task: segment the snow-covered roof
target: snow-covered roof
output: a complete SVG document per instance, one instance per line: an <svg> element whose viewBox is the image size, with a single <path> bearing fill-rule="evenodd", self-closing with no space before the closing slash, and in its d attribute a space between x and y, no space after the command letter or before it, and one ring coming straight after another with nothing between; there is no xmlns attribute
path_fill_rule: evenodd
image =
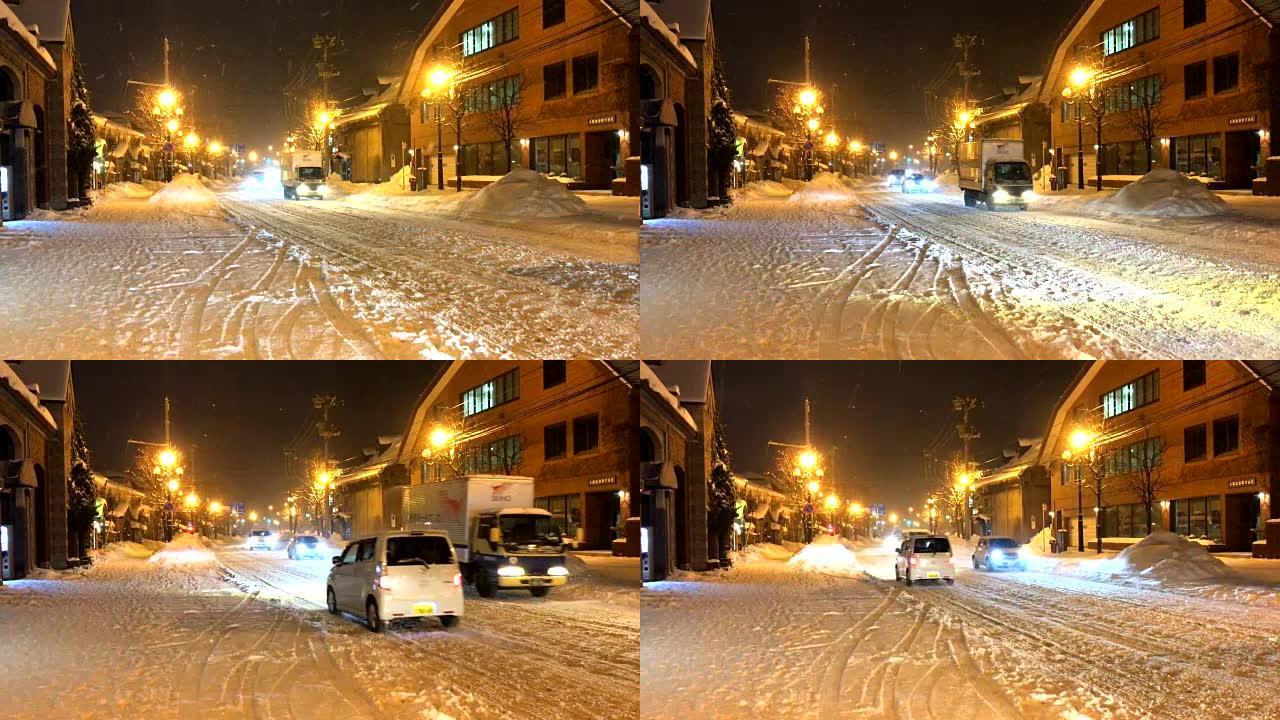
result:
<svg viewBox="0 0 1280 720"><path fill-rule="evenodd" d="M27 387L27 383L19 376L7 362L0 362L0 384L7 383L21 399L27 403L31 408L45 419L53 428L57 428L57 424L51 412L43 405L35 394Z"/></svg>
<svg viewBox="0 0 1280 720"><path fill-rule="evenodd" d="M1242 361L1242 364L1265 385L1272 389L1280 389L1280 360L1257 360L1255 361Z"/></svg>
<svg viewBox="0 0 1280 720"><path fill-rule="evenodd" d="M645 0L661 16L668 26L673 26L681 39L698 40L706 40L711 18L711 0Z"/></svg>
<svg viewBox="0 0 1280 720"><path fill-rule="evenodd" d="M668 25L668 21L664 19L648 0L640 0L639 12L642 18L670 44L672 48L678 52L696 68L697 63L691 51L681 42L680 37L675 30Z"/></svg>
<svg viewBox="0 0 1280 720"><path fill-rule="evenodd" d="M363 103L341 114L333 123L336 128L355 122L375 117L390 105L396 101L400 94L402 79L395 81L384 89Z"/></svg>
<svg viewBox="0 0 1280 720"><path fill-rule="evenodd" d="M50 69L57 71L57 66L51 54L41 44L38 38L27 27L27 23L20 19L20 16L15 13L14 8L3 2L0 6L0 22L4 23L21 38L26 41L32 50L46 60Z"/></svg>
<svg viewBox="0 0 1280 720"><path fill-rule="evenodd" d="M22 0L18 4L10 6L26 27L38 27L38 37L42 42L65 42L71 13L70 0Z"/></svg>
<svg viewBox="0 0 1280 720"><path fill-rule="evenodd" d="M71 376L71 366L69 361L15 361L10 363L11 367L25 382L29 389L38 386L38 397L43 402L65 402L67 399Z"/></svg>
<svg viewBox="0 0 1280 720"><path fill-rule="evenodd" d="M697 425L689 411L685 408L673 393L669 391L664 383L654 372L651 366L647 363L642 362L640 366L640 377L656 395L667 403L694 431L698 430Z"/></svg>
<svg viewBox="0 0 1280 720"><path fill-rule="evenodd" d="M679 400L683 403L705 403L711 375L711 361L662 361L649 363L651 370L661 379L665 388L677 388Z"/></svg>

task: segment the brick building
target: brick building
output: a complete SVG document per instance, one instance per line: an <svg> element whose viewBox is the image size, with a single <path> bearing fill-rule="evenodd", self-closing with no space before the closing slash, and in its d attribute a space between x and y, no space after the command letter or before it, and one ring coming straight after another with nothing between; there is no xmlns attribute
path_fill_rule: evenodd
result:
<svg viewBox="0 0 1280 720"><path fill-rule="evenodd" d="M1083 427L1098 433L1094 457L1105 472L1103 500L1098 504L1088 484L1083 491L1083 510L1086 544L1095 541L1097 521L1101 523L1103 537L1139 537L1146 534L1146 510L1133 486L1150 467L1156 479L1158 504L1153 510L1154 527L1209 541L1214 549L1247 550L1265 534L1266 521L1276 516L1271 503L1280 468L1280 362L1196 361L1112 361L1095 363L1082 374L1054 416L1041 458L1049 472L1054 528L1065 530L1073 547L1077 543L1076 516L1079 511L1077 478L1090 472L1080 453L1074 463L1062 458L1074 428Z"/></svg>
<svg viewBox="0 0 1280 720"><path fill-rule="evenodd" d="M342 510L357 532L400 523L402 498L414 486L435 480L450 470L423 458L433 429L443 426L460 430L455 448L461 472L507 474L534 477L536 504L557 516L565 535L582 549L609 549L632 554L638 553L638 522L633 520L632 499L638 493L639 437L634 419L634 362L574 361L462 361L451 363L430 386L417 405L401 439L387 444L371 462L340 476Z"/></svg>
<svg viewBox="0 0 1280 720"><path fill-rule="evenodd" d="M76 412L68 362L0 363L0 526L6 548L0 570L0 579L20 579L38 567L67 568L68 546L67 508L71 458L70 433Z"/></svg>
<svg viewBox="0 0 1280 720"><path fill-rule="evenodd" d="M1098 70L1098 85L1108 111L1102 138L1103 175L1140 175L1147 172L1147 151L1140 132L1133 127L1134 107L1147 105L1143 98L1151 98L1160 116L1153 165L1212 179L1218 187L1250 187L1254 178L1264 174L1264 158L1276 153L1270 142L1280 101L1280 89L1272 70L1280 55L1280 37L1275 26L1280 17L1280 6L1261 0L1096 0L1085 3L1058 41L1050 61L1040 101L1050 107L1057 166L1067 168L1072 184L1076 183L1079 154L1084 153L1086 182L1097 175L1096 131L1086 125L1083 130L1083 147L1079 141L1079 104L1072 104L1062 96L1073 68L1083 64ZM1084 122L1089 123L1089 110L1083 109Z"/></svg>

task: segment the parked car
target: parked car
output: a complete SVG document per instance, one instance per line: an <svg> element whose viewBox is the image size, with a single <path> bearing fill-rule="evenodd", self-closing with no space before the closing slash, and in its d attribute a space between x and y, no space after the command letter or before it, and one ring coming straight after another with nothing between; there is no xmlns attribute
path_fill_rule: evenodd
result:
<svg viewBox="0 0 1280 720"><path fill-rule="evenodd" d="M898 556L895 565L895 579L910 585L919 580L935 580L944 581L949 585L955 582L955 570L952 561L952 552L948 538L939 536L905 538L897 552Z"/></svg>
<svg viewBox="0 0 1280 720"><path fill-rule="evenodd" d="M272 532L268 530L253 530L250 533L246 546L249 550L272 550L275 546L275 538Z"/></svg>
<svg viewBox="0 0 1280 720"><path fill-rule="evenodd" d="M972 563L975 570L983 567L991 571L1006 569L1026 570L1025 550L1015 539L1008 537L984 537L979 540L972 557Z"/></svg>
<svg viewBox="0 0 1280 720"><path fill-rule="evenodd" d="M907 172L903 169L896 169L890 170L887 177L887 185L891 188L902 186Z"/></svg>
<svg viewBox="0 0 1280 720"><path fill-rule="evenodd" d="M316 535L296 535L291 539L286 548L288 559L297 560L304 558L320 558L325 556L328 551L327 547Z"/></svg>
<svg viewBox="0 0 1280 720"><path fill-rule="evenodd" d="M922 173L915 173L905 176L902 182L902 190L904 194L923 192L932 192L936 190L936 182L932 179Z"/></svg>
<svg viewBox="0 0 1280 720"><path fill-rule="evenodd" d="M388 531L353 541L333 561L334 565L328 576L326 594L328 610L332 613L348 612L362 615L372 632L382 632L393 622L415 619L437 618L446 629L457 626L464 612L462 579L454 548L447 534L441 531Z"/></svg>

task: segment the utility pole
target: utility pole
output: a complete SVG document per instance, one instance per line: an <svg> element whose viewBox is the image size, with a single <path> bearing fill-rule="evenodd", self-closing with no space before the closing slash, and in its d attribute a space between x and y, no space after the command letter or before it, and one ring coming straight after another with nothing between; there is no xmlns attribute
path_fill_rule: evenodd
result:
<svg viewBox="0 0 1280 720"><path fill-rule="evenodd" d="M164 83L165 87L170 87L170 44L167 35L163 40L163 57Z"/></svg>
<svg viewBox="0 0 1280 720"><path fill-rule="evenodd" d="M166 447L170 447L170 402L168 396L164 396L164 403L163 421L164 431L164 442Z"/></svg>
<svg viewBox="0 0 1280 720"><path fill-rule="evenodd" d="M969 396L958 396L953 399L953 408L961 414L961 422L957 427L958 435L962 442L962 455L963 471L967 476L970 471L971 458L970 449L970 441L982 437L969 422L970 412L978 406L979 402L977 398ZM966 493L963 511L966 532L972 534L972 477L965 484Z"/></svg>
<svg viewBox="0 0 1280 720"><path fill-rule="evenodd" d="M806 395L804 402L804 423L805 445L807 447L811 447L810 424L810 402L808 397Z"/></svg>
<svg viewBox="0 0 1280 720"><path fill-rule="evenodd" d="M317 74L321 82L323 110L326 114L330 112L330 91L329 80L341 75L334 66L329 63L329 51L337 46L338 41L336 37L330 34L316 34L313 38L313 47L321 51L321 60L317 65ZM330 125L323 127L324 135L322 139L326 165L326 176L332 171L329 153L330 145L328 136Z"/></svg>
<svg viewBox="0 0 1280 720"><path fill-rule="evenodd" d="M333 395L316 395L313 399L313 406L321 410L322 418L317 427L317 431L323 443L322 460L324 472L328 473L330 466L330 438L339 437L340 433L334 426L329 423L329 410L337 404L337 397ZM330 490L331 478L325 483L323 498L325 518L328 533L333 534L333 519L330 506Z"/></svg>
<svg viewBox="0 0 1280 720"><path fill-rule="evenodd" d="M956 34L953 39L954 46L961 50L962 58L958 64L958 72L962 80L962 109L968 110L971 95L970 90L970 84L971 78L979 76L981 71L969 64L969 55L971 48L977 43L978 37L973 34Z"/></svg>
<svg viewBox="0 0 1280 720"><path fill-rule="evenodd" d="M810 66L810 40L808 36L805 36L804 41L804 71L805 85L807 86L811 84Z"/></svg>

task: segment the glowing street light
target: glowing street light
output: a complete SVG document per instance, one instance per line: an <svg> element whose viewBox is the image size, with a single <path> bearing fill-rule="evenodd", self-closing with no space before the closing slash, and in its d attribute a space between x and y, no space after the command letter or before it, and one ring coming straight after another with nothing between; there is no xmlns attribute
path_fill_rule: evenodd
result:
<svg viewBox="0 0 1280 720"><path fill-rule="evenodd" d="M890 524L897 524L898 520L898 515L895 513L889 513L888 519Z"/></svg>
<svg viewBox="0 0 1280 720"><path fill-rule="evenodd" d="M806 126L809 131L817 131L820 126L820 121L816 118L811 118L806 122Z"/></svg>
<svg viewBox="0 0 1280 720"><path fill-rule="evenodd" d="M248 513L248 517L251 522L256 522L258 519L258 513L255 511L251 511Z"/></svg>
<svg viewBox="0 0 1280 720"><path fill-rule="evenodd" d="M839 141L839 137L833 130L825 136L824 141L827 147L832 148L838 145Z"/></svg>
<svg viewBox="0 0 1280 720"><path fill-rule="evenodd" d="M188 150L193 150L200 146L200 138L194 131L186 135L184 139L184 145Z"/></svg>
<svg viewBox="0 0 1280 720"><path fill-rule="evenodd" d="M257 163L259 159L259 154L255 151L250 151L248 154L248 160L252 163Z"/></svg>
<svg viewBox="0 0 1280 720"><path fill-rule="evenodd" d="M800 105L804 108L811 108L817 105L818 97L817 92L812 88L805 88L798 93L798 100Z"/></svg>
<svg viewBox="0 0 1280 720"><path fill-rule="evenodd" d="M806 449L798 458L799 465L804 469L809 470L813 469L817 464L818 459L816 453Z"/></svg>
<svg viewBox="0 0 1280 720"><path fill-rule="evenodd" d="M208 507L209 511L214 514L219 514L224 508L221 502L217 500L211 500Z"/></svg>
<svg viewBox="0 0 1280 720"><path fill-rule="evenodd" d="M166 88L158 93L157 98L157 102L160 108L166 111L172 110L177 104L178 100L176 92L172 89Z"/></svg>
<svg viewBox="0 0 1280 720"><path fill-rule="evenodd" d="M179 490L180 484L178 480L175 478L169 480L166 485L167 489L170 493L174 493Z"/></svg>
<svg viewBox="0 0 1280 720"><path fill-rule="evenodd" d="M824 503L825 506L828 511L833 511L837 509L839 505L839 498L834 494L826 496Z"/></svg>
<svg viewBox="0 0 1280 720"><path fill-rule="evenodd" d="M195 509L199 504L199 497L193 490L186 495L184 501L184 505L188 508Z"/></svg>
<svg viewBox="0 0 1280 720"><path fill-rule="evenodd" d="M208 145L208 150L211 154L216 155L221 154L224 149L222 143L216 140L211 140Z"/></svg>
<svg viewBox="0 0 1280 720"><path fill-rule="evenodd" d="M888 155L891 161L895 161L899 158L899 153L895 150L891 150Z"/></svg>
<svg viewBox="0 0 1280 720"><path fill-rule="evenodd" d="M167 469L175 466L177 462L177 454L171 449L165 449L159 453L158 459L159 463L162 467Z"/></svg>
<svg viewBox="0 0 1280 720"><path fill-rule="evenodd" d="M171 118L173 119L168 120L165 127L170 134L177 133L180 127L180 122L175 118Z"/></svg>

